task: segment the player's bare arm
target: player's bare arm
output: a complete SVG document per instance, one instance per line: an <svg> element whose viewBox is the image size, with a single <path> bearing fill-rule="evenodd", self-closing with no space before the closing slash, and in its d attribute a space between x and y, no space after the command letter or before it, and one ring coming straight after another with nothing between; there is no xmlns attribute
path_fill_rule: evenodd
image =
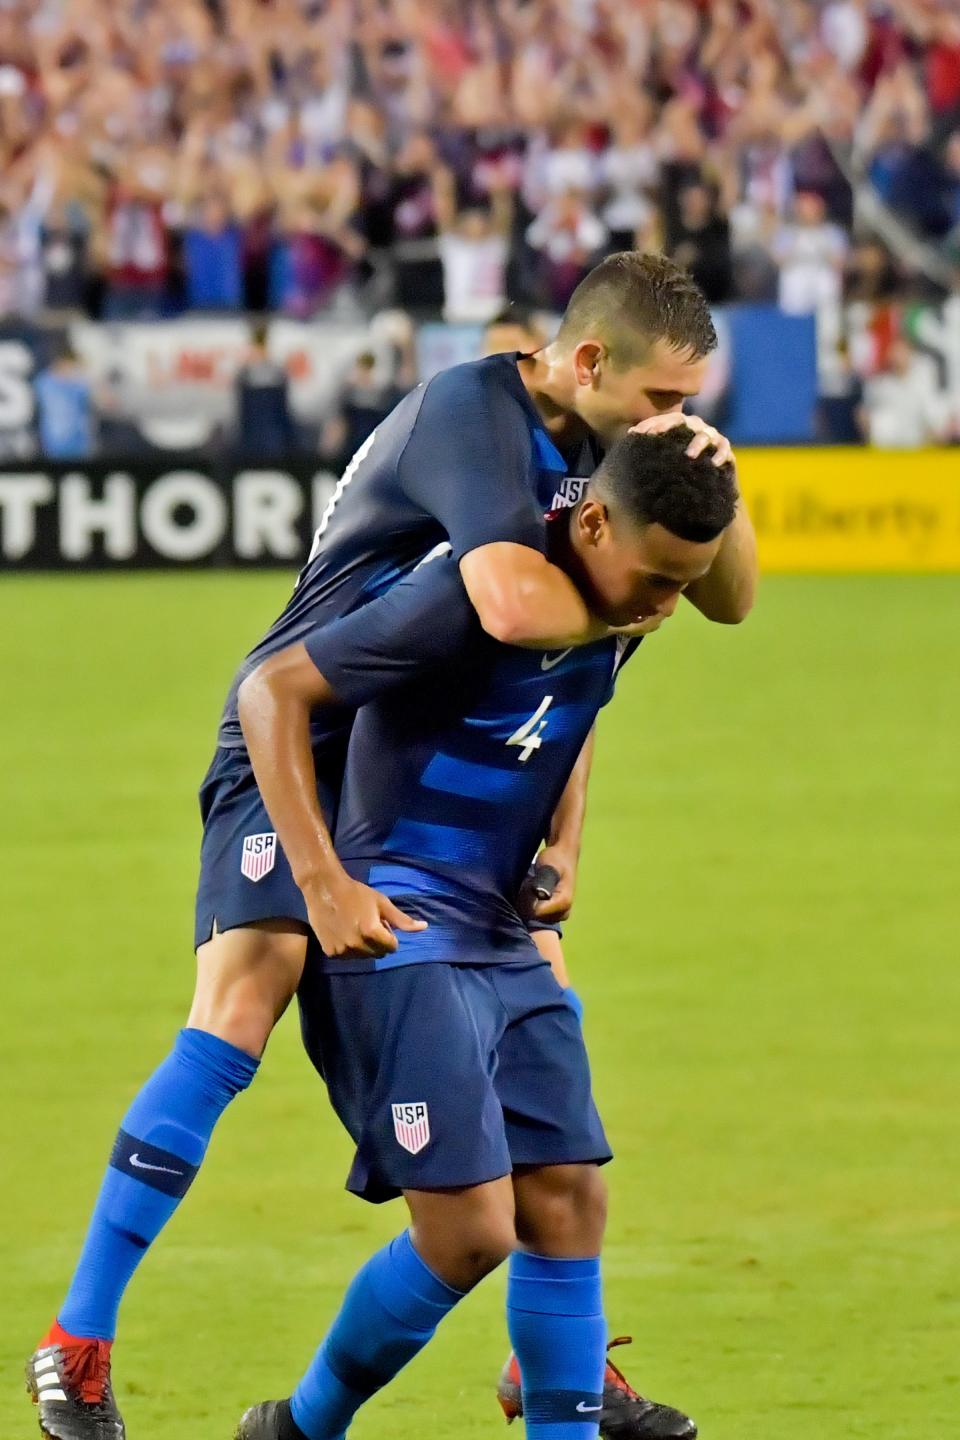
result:
<svg viewBox="0 0 960 1440"><path fill-rule="evenodd" d="M536 902L534 916L541 920L558 921L568 918L573 903L586 807L587 792L594 751L595 728L586 740L553 816L545 846L536 859L538 864L552 866L560 876L550 898Z"/></svg>
<svg viewBox="0 0 960 1440"><path fill-rule="evenodd" d="M756 536L742 496L738 500L736 517L724 536L717 556L708 574L687 588L685 595L708 620L723 624L739 624L747 617L754 603L758 574Z"/></svg>
<svg viewBox="0 0 960 1440"><path fill-rule="evenodd" d="M716 623L737 624L744 620L753 607L758 577L757 549L754 528L744 501L740 495L734 520L725 533L718 554L708 574L688 587L685 595L706 618ZM692 459L712 447L714 464L736 463L729 439L697 416L673 412L651 418L632 428L637 433L662 433L682 423L695 433L686 452Z"/></svg>
<svg viewBox="0 0 960 1440"><path fill-rule="evenodd" d="M305 898L310 922L325 953L332 956L380 956L397 950L393 929L415 932L426 926L401 912L389 898L348 876L338 860L317 799L316 770L310 742L310 714L317 707L338 705L338 698L313 664L304 646L296 645L280 651L261 664L241 685L238 697L239 718L257 783L294 877Z"/></svg>
<svg viewBox="0 0 960 1440"><path fill-rule="evenodd" d="M601 637L606 629L590 612L584 600L568 577L533 547L499 541L471 551L460 561L460 570L468 596L485 631L499 642L529 648L558 649L583 644Z"/></svg>
<svg viewBox="0 0 960 1440"><path fill-rule="evenodd" d="M616 631L589 610L586 602L567 575L530 546L498 541L470 552L460 561L460 571L468 596L485 631L499 642L525 648L549 650L567 649L589 644L615 633L640 637L658 627L660 620L655 616L638 615L635 624Z"/></svg>

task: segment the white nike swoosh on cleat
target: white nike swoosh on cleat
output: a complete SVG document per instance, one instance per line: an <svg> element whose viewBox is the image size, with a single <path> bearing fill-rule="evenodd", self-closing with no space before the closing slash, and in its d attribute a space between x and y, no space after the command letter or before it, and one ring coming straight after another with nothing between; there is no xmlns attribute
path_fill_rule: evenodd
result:
<svg viewBox="0 0 960 1440"><path fill-rule="evenodd" d="M140 1160L137 1153L133 1153L130 1157L130 1164L135 1168L166 1173L181 1177L186 1173L167 1167L149 1164Z"/></svg>
<svg viewBox="0 0 960 1440"><path fill-rule="evenodd" d="M600 1411L603 1407L602 1404L598 1405L588 1405L582 1401L577 1404L576 1409L578 1413L591 1413Z"/></svg>
<svg viewBox="0 0 960 1440"><path fill-rule="evenodd" d="M557 665L571 653L573 647L569 647L552 658L546 652L541 661L541 670L547 672Z"/></svg>

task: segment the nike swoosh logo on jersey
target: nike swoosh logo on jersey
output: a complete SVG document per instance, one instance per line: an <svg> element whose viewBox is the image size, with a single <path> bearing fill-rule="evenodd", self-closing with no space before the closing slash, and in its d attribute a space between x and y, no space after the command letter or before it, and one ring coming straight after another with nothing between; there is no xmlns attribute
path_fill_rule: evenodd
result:
<svg viewBox="0 0 960 1440"><path fill-rule="evenodd" d="M130 1164L135 1168L166 1173L181 1177L186 1173L171 1168L150 1164L140 1160L137 1153L133 1153L130 1157Z"/></svg>
<svg viewBox="0 0 960 1440"><path fill-rule="evenodd" d="M576 1409L578 1413L591 1413L599 1411L603 1408L602 1404L598 1405L588 1405L582 1401L577 1404Z"/></svg>
<svg viewBox="0 0 960 1440"><path fill-rule="evenodd" d="M557 665L571 653L573 647L569 647L558 654L551 658L549 652L544 655L541 661L541 670L547 672Z"/></svg>

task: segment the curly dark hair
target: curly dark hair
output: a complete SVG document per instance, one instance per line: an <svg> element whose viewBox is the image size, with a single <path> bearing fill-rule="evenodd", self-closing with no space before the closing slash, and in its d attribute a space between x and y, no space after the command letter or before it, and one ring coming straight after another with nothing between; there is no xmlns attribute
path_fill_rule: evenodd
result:
<svg viewBox="0 0 960 1440"><path fill-rule="evenodd" d="M639 526L657 523L677 537L703 544L714 539L734 520L738 492L732 464L714 465L712 446L694 459L684 453L695 432L681 424L661 434L630 434L615 443L607 453L591 480L598 497L622 510Z"/></svg>
<svg viewBox="0 0 960 1440"><path fill-rule="evenodd" d="M694 358L703 358L717 347L717 337L705 296L687 272L664 255L625 250L610 255L586 275L570 298L557 338L559 343L573 345L588 337L601 338L607 346L613 364L622 369L640 363L659 338L676 351L690 350Z"/></svg>

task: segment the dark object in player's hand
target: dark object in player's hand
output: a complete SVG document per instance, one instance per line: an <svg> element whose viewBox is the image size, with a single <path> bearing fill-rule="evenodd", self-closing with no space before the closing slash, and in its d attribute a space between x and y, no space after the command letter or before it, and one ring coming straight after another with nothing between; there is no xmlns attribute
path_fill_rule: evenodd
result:
<svg viewBox="0 0 960 1440"><path fill-rule="evenodd" d="M531 878L531 884L535 898L539 903L550 899L560 881L560 873L554 866L547 864L534 866Z"/></svg>
<svg viewBox="0 0 960 1440"><path fill-rule="evenodd" d="M560 880L560 874L555 867L548 865L532 865L524 878L517 901L517 909L522 918L528 922L535 919L536 905L551 898Z"/></svg>

